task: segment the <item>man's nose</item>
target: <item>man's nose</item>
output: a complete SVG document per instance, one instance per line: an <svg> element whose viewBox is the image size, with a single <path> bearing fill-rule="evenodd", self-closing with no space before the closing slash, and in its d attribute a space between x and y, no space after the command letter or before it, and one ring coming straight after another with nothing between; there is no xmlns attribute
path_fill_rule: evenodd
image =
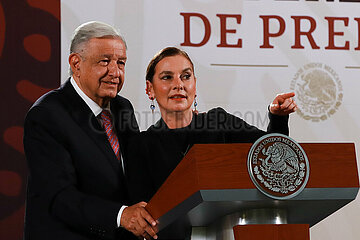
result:
<svg viewBox="0 0 360 240"><path fill-rule="evenodd" d="M113 77L117 77L116 78L120 77L121 71L121 69L120 69L115 61L111 61L108 66L109 75Z"/></svg>

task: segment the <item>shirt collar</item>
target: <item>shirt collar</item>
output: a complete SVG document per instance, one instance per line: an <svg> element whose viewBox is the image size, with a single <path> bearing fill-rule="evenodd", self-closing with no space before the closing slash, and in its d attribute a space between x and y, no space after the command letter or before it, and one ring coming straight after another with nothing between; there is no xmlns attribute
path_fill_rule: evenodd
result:
<svg viewBox="0 0 360 240"><path fill-rule="evenodd" d="M70 79L70 83L71 83L75 90L78 94L85 102L94 114L96 116L98 116L101 112L103 110L99 105L90 98L82 91L73 78L72 76ZM110 111L110 101L107 106L103 109L105 109Z"/></svg>

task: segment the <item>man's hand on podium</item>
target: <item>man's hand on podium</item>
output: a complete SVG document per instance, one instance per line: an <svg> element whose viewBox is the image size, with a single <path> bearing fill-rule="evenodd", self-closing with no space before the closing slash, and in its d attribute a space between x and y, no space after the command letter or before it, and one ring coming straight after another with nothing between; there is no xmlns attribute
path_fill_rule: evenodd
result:
<svg viewBox="0 0 360 240"><path fill-rule="evenodd" d="M157 223L152 217L146 210L145 207L148 204L145 202L141 202L125 208L121 216L120 225L138 237L142 237L146 239L152 239L150 238L158 239L156 234L158 231L157 227Z"/></svg>

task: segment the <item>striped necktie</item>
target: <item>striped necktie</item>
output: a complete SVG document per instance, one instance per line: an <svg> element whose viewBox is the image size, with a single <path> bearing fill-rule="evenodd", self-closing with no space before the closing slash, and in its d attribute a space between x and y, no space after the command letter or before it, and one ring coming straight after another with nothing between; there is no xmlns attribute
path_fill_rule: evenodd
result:
<svg viewBox="0 0 360 240"><path fill-rule="evenodd" d="M105 110L103 110L100 116L103 122L103 125L105 129L107 136L109 142L118 160L120 160L120 151L119 142L117 137L113 128L112 121L111 113L109 111Z"/></svg>

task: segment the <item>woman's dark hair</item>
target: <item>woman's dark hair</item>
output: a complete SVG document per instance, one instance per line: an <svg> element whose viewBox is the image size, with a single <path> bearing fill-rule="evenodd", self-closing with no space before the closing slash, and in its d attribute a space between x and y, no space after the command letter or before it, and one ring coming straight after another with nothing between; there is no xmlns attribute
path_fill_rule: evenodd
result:
<svg viewBox="0 0 360 240"><path fill-rule="evenodd" d="M151 82L153 81L153 77L155 73L155 68L158 63L163 59L170 56L175 56L179 55L183 56L188 59L192 66L193 71L194 73L194 66L192 61L186 52L178 48L174 47L168 47L163 49L154 56L151 60L147 68L146 75L146 80L148 80Z"/></svg>

